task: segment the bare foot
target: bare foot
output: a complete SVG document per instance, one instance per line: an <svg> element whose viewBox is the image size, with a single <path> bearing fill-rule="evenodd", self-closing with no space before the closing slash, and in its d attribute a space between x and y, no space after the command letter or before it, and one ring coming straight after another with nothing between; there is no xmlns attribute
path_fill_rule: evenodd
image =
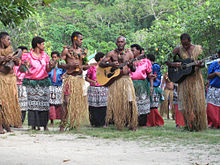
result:
<svg viewBox="0 0 220 165"><path fill-rule="evenodd" d="M5 132L1 126L0 129L0 134L5 134Z"/></svg>
<svg viewBox="0 0 220 165"><path fill-rule="evenodd" d="M48 127L46 125L44 128L44 131L49 131Z"/></svg>
<svg viewBox="0 0 220 165"><path fill-rule="evenodd" d="M60 126L60 132L64 132L64 127L62 126Z"/></svg>
<svg viewBox="0 0 220 165"><path fill-rule="evenodd" d="M12 132L9 126L5 126L6 131L8 132Z"/></svg>
<svg viewBox="0 0 220 165"><path fill-rule="evenodd" d="M55 125L52 123L51 122L49 126L52 127Z"/></svg>

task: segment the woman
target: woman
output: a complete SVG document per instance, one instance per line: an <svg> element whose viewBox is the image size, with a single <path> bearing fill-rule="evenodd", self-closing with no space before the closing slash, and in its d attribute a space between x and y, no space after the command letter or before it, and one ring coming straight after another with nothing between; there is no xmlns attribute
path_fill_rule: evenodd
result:
<svg viewBox="0 0 220 165"><path fill-rule="evenodd" d="M138 125L141 126L145 127L147 124L147 114L151 113L150 112L150 99L151 91L152 89L153 91L153 82L151 78L151 90L149 85L147 79L152 71L152 66L150 60L149 60L146 58L141 60L135 62L136 71L134 72L130 72L131 79L133 80L134 88L135 90L136 100L138 108ZM135 58L140 57L142 54L142 49L138 44L134 44L130 46Z"/></svg>
<svg viewBox="0 0 220 165"><path fill-rule="evenodd" d="M208 125L211 129L213 127L220 128L220 61L213 61L215 62L211 63L208 69L209 89L208 87L207 98L207 113ZM220 50L218 53L218 54L220 58Z"/></svg>
<svg viewBox="0 0 220 165"><path fill-rule="evenodd" d="M90 86L88 90L88 100L90 117L90 121L91 125L97 127L101 127L105 125L106 109L107 105L108 89L107 87L101 86L98 83L96 79L96 71L97 67L103 58L105 54L101 52L99 52L95 55L95 59L97 63L97 64L90 67L87 72L86 79L90 84Z"/></svg>
<svg viewBox="0 0 220 165"><path fill-rule="evenodd" d="M23 64L20 70L21 70L21 72L27 71L23 80L23 85L26 86L28 102L28 125L31 126L33 130L35 130L37 126L39 130L43 125L45 131L48 130L47 123L48 123L49 115L49 91L50 81L48 77L48 74L55 65L53 62L49 64L49 57L44 51L45 47L44 43L45 41L43 38L39 37L35 37L32 41L32 46L33 50L31 49L29 53L26 53L22 55L22 64Z"/></svg>

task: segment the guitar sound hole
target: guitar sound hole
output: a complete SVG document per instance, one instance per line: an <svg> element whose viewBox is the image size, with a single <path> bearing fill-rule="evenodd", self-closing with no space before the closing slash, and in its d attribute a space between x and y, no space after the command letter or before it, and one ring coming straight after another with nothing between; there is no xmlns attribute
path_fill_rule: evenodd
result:
<svg viewBox="0 0 220 165"><path fill-rule="evenodd" d="M110 73L106 76L109 78L113 76L114 74L115 73Z"/></svg>

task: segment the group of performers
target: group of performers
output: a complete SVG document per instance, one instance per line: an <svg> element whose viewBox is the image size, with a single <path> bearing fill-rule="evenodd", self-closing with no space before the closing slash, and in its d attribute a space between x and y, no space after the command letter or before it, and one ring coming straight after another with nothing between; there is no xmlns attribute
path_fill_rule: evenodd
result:
<svg viewBox="0 0 220 165"><path fill-rule="evenodd" d="M73 45L69 46L64 46L62 53L56 52L51 52L51 59L44 51L45 47L43 38L39 37L34 37L32 41L32 49L28 52L26 47L21 46L19 49L22 53L21 57L16 56L10 43L10 37L8 33L4 32L0 32L0 134L5 133L4 129L9 132L11 131L10 126L21 127L26 115L26 111L28 111L28 125L35 129L39 130L42 126L46 132L48 123L50 119L53 126L54 119L61 119L60 130L62 133L67 128L79 128L84 123L88 122L95 127L105 127L113 123L119 131L127 126L130 130L135 131L138 127L155 126L165 125L162 117L164 112L168 114L167 118L169 118L169 102L172 110L172 116L176 121L177 127L183 126L192 131L199 131L207 128L207 116L209 126L218 128L220 125L220 99L219 95L220 73L220 65L218 61L209 66L208 77L210 80L210 85L207 96L208 100L207 113L205 107L205 94L203 80L201 73L201 63L196 63L196 72L189 76L182 82L178 84L173 84L165 73L161 85L161 75L160 66L155 61L155 56L151 54L144 55L144 49L137 44L133 44L130 49L125 49L126 42L126 38L122 36L118 37L116 41L117 48L111 51L106 55L99 51L95 56L96 63L88 64L87 53L87 49L82 48L83 35L77 31L72 33L71 40ZM174 49L173 54L178 55L181 59L190 58L197 60L202 51L201 46L191 44L191 40L189 34L183 33L180 38L182 46ZM119 69L120 74L112 79L111 84L104 86L97 81L97 68L110 68L112 72ZM180 67L182 63L168 61L167 66ZM10 69L6 64L13 61L13 65ZM86 78L83 77L83 71L87 71ZM86 82L86 80L90 85L87 89ZM164 82L166 85L162 91ZM158 110L160 105L160 113Z"/></svg>

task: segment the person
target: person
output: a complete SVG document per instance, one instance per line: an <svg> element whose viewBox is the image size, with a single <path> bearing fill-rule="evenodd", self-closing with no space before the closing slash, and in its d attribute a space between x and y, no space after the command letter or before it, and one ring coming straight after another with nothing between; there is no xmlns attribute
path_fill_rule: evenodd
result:
<svg viewBox="0 0 220 165"><path fill-rule="evenodd" d="M203 79L201 72L202 63L196 62L195 71L193 74L187 76L182 82L178 83L179 92L178 95L178 107L183 113L184 118L186 126L186 130L187 129L191 131L196 131L205 130L207 127L207 121L205 105L205 95ZM191 43L191 38L189 34L185 33L183 33L180 37L181 42L181 46L174 49L173 52L174 55L178 55L180 59L185 59L190 58L194 60L194 61L198 60L199 55L202 54L202 47L199 45L195 45ZM172 62L168 61L166 65L173 67L181 67L181 62Z"/></svg>
<svg viewBox="0 0 220 165"><path fill-rule="evenodd" d="M162 117L164 115L164 111L167 115L167 119L169 119L169 110L171 107L172 117L174 120L175 118L175 111L173 105L173 92L174 86L173 82L170 81L168 77L168 72L165 72L163 78L161 88L163 89L164 93L164 100L161 104L160 109L160 113ZM164 86L165 83L165 88Z"/></svg>
<svg viewBox="0 0 220 165"><path fill-rule="evenodd" d="M209 128L214 128L212 127L219 128L220 128L220 61L215 61L211 63L208 68L208 73L209 85L207 95L207 110L206 108L207 114L208 124ZM218 54L220 58L220 51L218 51Z"/></svg>
<svg viewBox="0 0 220 165"><path fill-rule="evenodd" d="M62 103L62 91L63 87L62 86L63 84L62 77L65 72L66 71L58 67L58 62L60 62L60 56L59 52L55 51L51 53L52 62L56 63L55 64L54 68L48 73L51 83L50 90L50 99L49 104L50 102L49 113L49 119L51 122L51 126L55 125L54 124L54 119L61 119Z"/></svg>
<svg viewBox="0 0 220 165"><path fill-rule="evenodd" d="M82 75L83 71L83 70L87 70L89 67L87 63L87 49L83 48L81 48L83 41L83 37L82 33L76 31L74 32L73 32L71 37L72 45L70 46L64 46L64 48L62 52L61 58L66 61L66 64L62 64L57 67L59 67L66 70L66 72L64 76L63 89L63 107L61 115L61 120L60 131L63 132L66 126L66 123L69 122L69 127L72 128L76 127L79 128L82 123L82 122L86 122L85 120L87 119L88 115L88 103L86 95L85 82ZM69 115L69 120L68 118Z"/></svg>
<svg viewBox="0 0 220 165"><path fill-rule="evenodd" d="M17 81L17 86L19 102L22 115L22 123L23 123L26 117L26 111L28 110L27 107L28 109L27 96L26 88L27 87L23 86L23 79L25 75L25 73L21 73L19 70L20 65L21 65L21 60L19 64L19 65L13 67L15 75L16 75ZM20 46L17 48L22 50L22 54L26 53L28 50L29 49L25 46Z"/></svg>
<svg viewBox="0 0 220 165"><path fill-rule="evenodd" d="M4 127L5 128L7 132L11 132L10 126L13 126L18 127L22 125L21 118L21 114L18 97L17 90L16 81L16 77L13 71L13 67L12 69L7 69L5 65L6 65L6 63L12 60L14 60L13 61L15 65L19 65L19 58L15 57L12 57L13 51L13 49L10 42L10 37L8 33L6 32L0 32L0 94L1 92L0 99L0 134L4 134L5 132L3 128Z"/></svg>
<svg viewBox="0 0 220 165"><path fill-rule="evenodd" d="M160 87L161 81L161 76L160 65L155 62L155 56L152 54L148 54L147 57L151 62L152 64L152 72L151 77L153 80L153 86L152 97L150 107L150 112L147 116L147 126L153 127L156 126L160 126L164 125L164 121L160 114L158 110L159 102L161 101L162 95L162 91Z"/></svg>
<svg viewBox="0 0 220 165"><path fill-rule="evenodd" d="M99 52L95 55L95 59L97 63L96 65L93 65L88 69L86 77L86 82L87 80L90 84L90 86L88 90L88 97L89 111L90 117L89 115L91 125L97 127L104 127L105 125L106 110L107 106L108 92L108 88L104 86L100 86L98 82L97 83L96 72L97 68L103 58L104 58L105 54L101 52Z"/></svg>
<svg viewBox="0 0 220 165"><path fill-rule="evenodd" d="M120 130L126 126L128 126L130 130L131 130L135 131L137 127L138 113L136 101L135 91L134 90L133 83L129 75L129 71L130 69L133 73L135 71L135 67L133 63L129 62L128 61L134 58L133 54L130 49L125 49L126 42L126 38L122 36L119 36L116 41L117 48L109 52L106 57L102 60L99 66L103 68L108 67L112 67L115 69L121 64L127 62L128 62L128 64L124 66L121 70L121 74L120 75L112 84L108 86L108 101L107 106L106 123L113 121L116 126L118 130Z"/></svg>
<svg viewBox="0 0 220 165"><path fill-rule="evenodd" d="M138 126L143 126L144 128L147 124L147 114L150 113L150 99L151 91L153 91L153 80L154 79L150 78L150 86L147 79L151 73L152 71L152 66L151 61L146 58L139 60L134 62L135 68L136 66L136 71L134 72L130 72L130 76L133 82L136 96L136 100L138 108ZM142 52L142 50L141 46L137 44L133 44L132 46L131 44L131 51L132 51L135 58L140 57Z"/></svg>
<svg viewBox="0 0 220 165"><path fill-rule="evenodd" d="M23 85L26 86L28 105L28 125L33 127L31 129L35 130L37 126L40 131L40 127L44 127L44 131L48 131L47 123L48 125L49 115L49 91L50 81L48 77L48 72L50 72L52 67L54 67L55 63L49 63L49 56L44 52L45 46L45 39L40 37L34 37L32 40L32 48L34 49L30 49L30 52L22 54L22 64L20 68L20 72L25 72L25 76L23 80Z"/></svg>
<svg viewBox="0 0 220 165"><path fill-rule="evenodd" d="M180 110L179 112L178 105L178 91L177 93L178 89L178 85L177 83L173 83L174 87L173 88L173 100L172 104L173 102L173 107L175 111L175 117L176 129L180 129L180 126L185 127L185 124L182 112Z"/></svg>

